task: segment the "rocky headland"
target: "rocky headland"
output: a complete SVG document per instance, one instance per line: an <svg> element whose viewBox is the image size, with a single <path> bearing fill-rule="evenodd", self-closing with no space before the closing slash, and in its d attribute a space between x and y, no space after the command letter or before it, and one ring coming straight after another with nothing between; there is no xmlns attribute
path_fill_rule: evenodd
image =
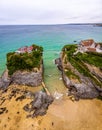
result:
<svg viewBox="0 0 102 130"><path fill-rule="evenodd" d="M0 88L5 88L9 86L11 84L26 85L35 87L41 85L41 84L43 80L43 61L42 56L43 52L43 48L36 45L33 45L29 47L24 47L20 48L14 52L11 52L7 54L7 68L2 75L0 79Z"/></svg>
<svg viewBox="0 0 102 130"><path fill-rule="evenodd" d="M94 41L92 40L85 40L84 43L88 45L84 47L79 44L73 45L68 45L64 46L61 53L60 58L56 59L55 62L57 65L59 69L62 73L62 77L65 84L68 88L68 95L73 95L76 100L79 100L80 98L85 99L90 99L98 97L102 97L102 60L101 45L98 46L101 48L98 48L100 52L92 51L90 51L86 48L93 48L90 46L94 43L90 43ZM93 50L96 48L92 49ZM97 43L96 45L98 45Z"/></svg>
<svg viewBox="0 0 102 130"><path fill-rule="evenodd" d="M18 115L17 119L16 122L18 122L20 116L19 116L21 113L21 118L25 110L26 114L25 113L26 118L25 119L30 117L33 118L39 116L45 115L47 111L49 106L53 101L53 97L48 92L46 87L43 81L43 61L42 54L43 50L42 47L40 47L36 45L33 45L29 47L24 47L17 50L18 51L8 53L7 56L7 68L2 75L0 79L0 117L2 117L4 114L8 121L3 125L3 121L1 124L1 118L0 119L0 129L5 129L7 126L7 129L12 129L10 128L5 124L11 120L12 116ZM13 111L13 110L12 105L16 107L16 109ZM12 114L10 116L10 113L14 112L14 114ZM17 108L19 105L20 107L21 108ZM8 114L9 116L7 117ZM22 103L23 101L23 105Z"/></svg>

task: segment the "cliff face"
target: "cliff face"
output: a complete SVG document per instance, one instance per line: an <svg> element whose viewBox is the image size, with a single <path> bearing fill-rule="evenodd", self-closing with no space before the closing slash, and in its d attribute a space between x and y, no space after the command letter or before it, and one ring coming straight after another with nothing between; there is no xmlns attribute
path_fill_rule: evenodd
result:
<svg viewBox="0 0 102 130"><path fill-rule="evenodd" d="M14 73L11 77L11 82L17 84L23 85L34 86L35 87L41 85L42 80L43 80L42 76L42 72L38 71L40 72L24 72L18 71Z"/></svg>
<svg viewBox="0 0 102 130"><path fill-rule="evenodd" d="M61 72L62 72L62 76L64 83L66 86L67 87L69 88L68 93L69 97L70 95L74 95L74 96L76 100L80 98L85 99L89 99L90 97L90 99L98 97L101 93L102 92L98 90L91 80L91 79L80 74L79 73L80 78L80 82L78 82L78 81L74 79L74 80L69 78L66 74L65 75L64 69L62 69ZM58 68L63 68L62 62L60 61L62 61L60 57L59 62L60 63L56 62L58 63ZM57 60L58 62L58 59Z"/></svg>
<svg viewBox="0 0 102 130"><path fill-rule="evenodd" d="M1 77L0 78L0 88L5 88L9 86L11 82L11 80L8 75L8 70L5 70Z"/></svg>
<svg viewBox="0 0 102 130"><path fill-rule="evenodd" d="M67 48L69 49L65 51L67 52L62 51L60 58L56 59L55 64L56 62L57 66L62 73L62 77L65 84L69 89L68 95L74 95L75 99L83 98L85 99L90 98L94 98L100 96L102 93L102 83L101 85L102 77L102 73L100 69L101 68L94 65L89 64L89 63L79 59L77 55L73 55L74 51L71 50L71 54L69 51L73 48L69 48L71 49ZM99 57L101 55L100 53ZM75 49L76 51L76 46ZM87 55L86 53L85 55ZM98 59L98 56L97 57Z"/></svg>
<svg viewBox="0 0 102 130"><path fill-rule="evenodd" d="M8 74L8 70L5 71L0 79L0 88L5 88L9 86L11 84L25 85L35 87L41 85L41 84L43 80L43 63L40 68L40 70L36 71L20 71L20 70L15 72L12 76L9 76Z"/></svg>

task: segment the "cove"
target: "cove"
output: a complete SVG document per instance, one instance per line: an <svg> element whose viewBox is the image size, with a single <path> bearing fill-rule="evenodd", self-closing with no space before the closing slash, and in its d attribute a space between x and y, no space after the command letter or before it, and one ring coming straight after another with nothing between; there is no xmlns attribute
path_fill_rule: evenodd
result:
<svg viewBox="0 0 102 130"><path fill-rule="evenodd" d="M58 52L57 54L54 52L50 51L46 51L45 53L44 51L43 61L44 59L44 81L47 88L52 95L56 92L64 94L67 92L67 89L64 84L61 76L61 73L58 69L54 62L55 59L59 57L59 56ZM49 54L49 58L48 56ZM47 61L46 59L47 57Z"/></svg>

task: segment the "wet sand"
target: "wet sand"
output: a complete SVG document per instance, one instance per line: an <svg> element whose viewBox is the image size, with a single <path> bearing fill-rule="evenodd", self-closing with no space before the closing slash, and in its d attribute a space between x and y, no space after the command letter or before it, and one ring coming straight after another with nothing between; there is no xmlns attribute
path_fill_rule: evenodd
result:
<svg viewBox="0 0 102 130"><path fill-rule="evenodd" d="M67 98L62 99L64 100L55 101L50 107L48 111L48 114L52 117L48 120L51 120L54 124L52 130L101 130L102 128L102 102L98 100L94 99L95 100L81 100L77 102L73 102Z"/></svg>
<svg viewBox="0 0 102 130"><path fill-rule="evenodd" d="M89 100L81 100L77 102L75 100L74 102L69 99L68 97L64 96L64 97L54 101L49 107L49 108L46 115L42 116L38 116L37 118L27 118L25 117L29 114L23 110L23 106L30 102L32 100L29 98L25 99L21 101L15 101L15 97L9 100L6 100L0 107L6 107L8 111L7 113L4 113L0 115L0 130L101 130L102 128L102 101L98 100L99 99ZM33 91L37 91L42 88L37 89L35 88L31 88L29 89ZM8 95L6 94L1 95L1 96L5 97ZM8 93L11 91L9 89ZM25 89L26 89L26 87L22 88Z"/></svg>

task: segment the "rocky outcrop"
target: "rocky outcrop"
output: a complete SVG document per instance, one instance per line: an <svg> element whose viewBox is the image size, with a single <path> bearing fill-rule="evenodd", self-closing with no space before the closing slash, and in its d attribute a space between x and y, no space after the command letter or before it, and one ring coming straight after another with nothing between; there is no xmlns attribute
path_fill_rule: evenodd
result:
<svg viewBox="0 0 102 130"><path fill-rule="evenodd" d="M26 116L28 117L33 117L31 118L36 117L39 115L41 116L45 114L46 114L46 112L48 108L48 107L53 101L53 97L46 94L45 92L40 91L38 92L37 92L33 94L34 98L35 99L31 102L29 103L31 104L27 104L22 108L26 111L28 112L32 112L34 113Z"/></svg>
<svg viewBox="0 0 102 130"><path fill-rule="evenodd" d="M24 72L18 71L14 73L11 77L7 76L5 76L3 75L0 79L0 88L4 88L8 87L11 83L14 84L22 85L26 85L35 87L41 85L41 84L43 80L42 72L41 71L37 72Z"/></svg>
<svg viewBox="0 0 102 130"><path fill-rule="evenodd" d="M0 88L5 88L9 86L11 82L10 79L6 79L0 78Z"/></svg>
<svg viewBox="0 0 102 130"><path fill-rule="evenodd" d="M60 71L63 71L62 62L61 63L61 58L57 58L56 60L55 58L55 63Z"/></svg>
<svg viewBox="0 0 102 130"><path fill-rule="evenodd" d="M35 86L33 87L41 85L43 79L42 78L42 72L38 71L40 72L24 72L18 71L14 73L11 77L11 82L17 84L22 85Z"/></svg>
<svg viewBox="0 0 102 130"><path fill-rule="evenodd" d="M89 81L89 83L86 83L88 84L81 82L83 83L78 84L72 83L74 85L71 85L69 91L69 96L71 94L75 96L76 100L78 98L86 99L90 98L89 99L95 98L99 96L99 91L97 91L97 90L89 79L87 77L87 81ZM73 92L73 88L75 88L74 90Z"/></svg>
<svg viewBox="0 0 102 130"><path fill-rule="evenodd" d="M10 78L8 76L8 71L6 69L0 78L0 88L5 88L9 86L11 82Z"/></svg>
<svg viewBox="0 0 102 130"><path fill-rule="evenodd" d="M75 74L76 72L77 74L80 78L80 82L78 83L77 83L70 79L66 75L63 68L63 63L61 58L57 58L59 59L56 59L55 63L57 63L57 67L62 69L58 69L61 70L62 74L62 76L64 83L66 86L67 88L68 86L68 95L73 95L77 101L79 98L86 99L90 99L98 97L100 94L101 96L101 90L100 92L97 88L99 87L97 85L93 84L93 83L89 77L86 77L81 74L75 70ZM69 68L71 69L74 67Z"/></svg>
<svg viewBox="0 0 102 130"><path fill-rule="evenodd" d="M36 67L34 71L19 71L21 70L14 72L16 73L12 73L14 74L10 76L8 74L8 70L6 69L2 75L0 79L0 88L5 88L9 86L11 84L25 85L35 87L41 85L41 84L43 80L43 62L39 70L38 70Z"/></svg>
<svg viewBox="0 0 102 130"><path fill-rule="evenodd" d="M8 112L7 102L5 107L5 102L8 100L9 103L15 105L18 101L17 106L19 103L23 105L23 106L19 108L19 109L21 108L27 112L28 112L27 117L27 118L29 117L33 117L31 118L36 117L40 115L41 116L45 115L49 106L53 101L55 99L50 95L46 95L48 94L42 91L34 92L32 92L32 91L31 87L30 89L26 87L22 86L22 87L18 85L13 85L15 84L11 85L7 88L0 90L0 115ZM20 113L18 109L17 115L18 114ZM24 103L20 103L21 102L22 102ZM32 90L34 91L34 89Z"/></svg>

